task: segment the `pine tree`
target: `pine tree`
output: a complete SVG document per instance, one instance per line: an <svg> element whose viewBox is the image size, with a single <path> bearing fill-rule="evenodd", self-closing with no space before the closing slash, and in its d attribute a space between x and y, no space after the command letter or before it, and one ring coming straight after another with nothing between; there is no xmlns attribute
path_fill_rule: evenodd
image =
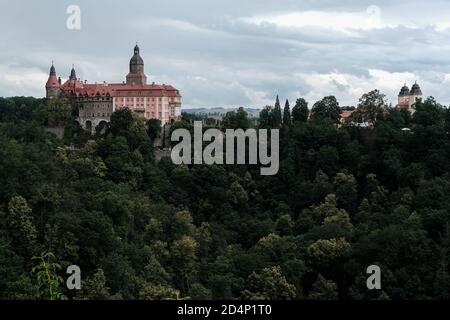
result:
<svg viewBox="0 0 450 320"><path fill-rule="evenodd" d="M281 127L282 119L282 115L280 103L278 95L277 94L275 105L272 116L272 125L274 128L278 128Z"/></svg>
<svg viewBox="0 0 450 320"><path fill-rule="evenodd" d="M285 126L287 127L291 125L291 116L290 107L288 99L286 99L283 115L283 126Z"/></svg>

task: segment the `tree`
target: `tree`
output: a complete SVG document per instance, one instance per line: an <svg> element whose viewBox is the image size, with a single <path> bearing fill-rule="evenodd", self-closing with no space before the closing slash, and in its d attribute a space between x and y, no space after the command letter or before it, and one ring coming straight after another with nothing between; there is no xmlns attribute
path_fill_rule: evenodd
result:
<svg viewBox="0 0 450 320"><path fill-rule="evenodd" d="M0 299L5 300L35 299L33 295L36 289L31 282L29 275L25 272L25 268L23 258L19 254L15 252L14 247L4 238L0 236Z"/></svg>
<svg viewBox="0 0 450 320"><path fill-rule="evenodd" d="M124 108L117 111L116 111L111 115L110 124L110 131L115 135L125 135L125 137L127 133L131 127L133 122L133 116L129 108Z"/></svg>
<svg viewBox="0 0 450 320"><path fill-rule="evenodd" d="M251 122L249 118L248 119L248 114L242 106L235 111L227 112L225 116L222 121L222 125L224 128L231 129L241 129L245 130L247 129L251 126Z"/></svg>
<svg viewBox="0 0 450 320"><path fill-rule="evenodd" d="M37 231L33 223L32 211L27 202L22 196L17 196L12 198L8 204L8 209L9 213L7 217L7 221L9 228L9 232L13 240L17 247L22 252L32 253L34 248L36 244L37 236Z"/></svg>
<svg viewBox="0 0 450 320"><path fill-rule="evenodd" d="M291 125L291 115L289 102L286 98L286 101L283 113L283 126L288 127Z"/></svg>
<svg viewBox="0 0 450 320"><path fill-rule="evenodd" d="M160 136L161 132L161 121L158 119L151 119L147 121L147 131L148 135L152 141L153 141Z"/></svg>
<svg viewBox="0 0 450 320"><path fill-rule="evenodd" d="M41 104L37 111L39 120L43 125L50 127L58 127L63 126L72 119L73 108L70 104L65 102L58 98L48 100L43 104Z"/></svg>
<svg viewBox="0 0 450 320"><path fill-rule="evenodd" d="M443 113L444 111L441 105L437 103L433 97L429 97L424 101L417 101L415 105L415 112L412 119L413 124L420 125L425 127L435 125L443 124Z"/></svg>
<svg viewBox="0 0 450 320"><path fill-rule="evenodd" d="M338 299L337 288L337 286L333 281L327 280L320 274L319 273L317 280L313 285L313 289L309 295L309 299L316 300L334 300Z"/></svg>
<svg viewBox="0 0 450 320"><path fill-rule="evenodd" d="M246 300L288 300L295 299L296 295L296 289L294 285L288 283L279 266L273 266L275 267L264 268L259 275L253 272L248 278L248 280L250 290L244 290L242 293L242 298Z"/></svg>
<svg viewBox="0 0 450 320"><path fill-rule="evenodd" d="M314 215L322 224L327 225L333 224L345 230L352 230L353 226L350 221L350 218L346 210L337 208L337 203L335 194L330 194L326 196L326 197L324 202L317 206L314 206L313 209Z"/></svg>
<svg viewBox="0 0 450 320"><path fill-rule="evenodd" d="M182 238L183 235L193 236L195 232L196 229L194 223L193 225L193 220L192 216L190 212L185 210L186 211L180 211L176 213L175 214L171 224L171 235L174 239L178 239Z"/></svg>
<svg viewBox="0 0 450 320"><path fill-rule="evenodd" d="M363 94L359 101L358 107L356 113L360 114L361 122L366 122L373 126L375 125L378 115L382 113L385 108L386 108L387 104L385 97L386 96L376 89L368 93Z"/></svg>
<svg viewBox="0 0 450 320"><path fill-rule="evenodd" d="M305 99L301 98L300 98L296 100L296 103L292 110L292 120L294 123L297 122L305 122L308 120L309 114L308 104Z"/></svg>
<svg viewBox="0 0 450 320"><path fill-rule="evenodd" d="M82 283L81 290L77 292L75 299L80 300L119 300L121 299L120 295L114 295L114 296L110 294L110 289L106 285L106 279L104 273L102 269L98 269L93 276L87 277Z"/></svg>
<svg viewBox="0 0 450 320"><path fill-rule="evenodd" d="M331 240L322 239L318 240L312 244L307 248L308 253L311 259L315 262L321 265L328 265L337 259L344 257L349 253L351 246L343 237L338 239L329 239Z"/></svg>
<svg viewBox="0 0 450 320"><path fill-rule="evenodd" d="M275 224L275 228L278 232L279 234L284 235L290 235L294 226L294 222L292 220L291 216L287 214L284 214L277 220Z"/></svg>
<svg viewBox="0 0 450 320"><path fill-rule="evenodd" d="M275 105L273 110L272 121L272 127L275 128L280 128L282 123L282 114L281 107L278 95L277 94Z"/></svg>
<svg viewBox="0 0 450 320"><path fill-rule="evenodd" d="M197 255L198 243L191 237L187 236L183 236L182 238L173 242L171 248L171 254L173 269L174 267L177 283L177 285L181 288L183 293L189 292L191 284L194 278L196 272L197 258L196 253Z"/></svg>
<svg viewBox="0 0 450 320"><path fill-rule="evenodd" d="M149 283L145 283L139 292L139 299L146 300L180 300L180 293L178 290L168 287L160 285L154 285Z"/></svg>
<svg viewBox="0 0 450 320"><path fill-rule="evenodd" d="M345 172L338 172L334 178L335 192L338 206L343 208L349 211L349 212L353 212L356 208L358 200L357 188L357 184L356 180L354 176Z"/></svg>
<svg viewBox="0 0 450 320"><path fill-rule="evenodd" d="M242 186L238 181L236 181L232 183L228 192L228 195L231 202L235 205L242 205L248 202L248 195L244 188Z"/></svg>
<svg viewBox="0 0 450 320"><path fill-rule="evenodd" d="M33 267L32 272L36 275L38 291L37 294L37 299L54 300L65 300L66 298L61 292L60 287L64 281L62 277L57 274L62 269L61 265L56 262L56 258L52 252L44 252L39 256L35 256L31 259L37 263L35 267Z"/></svg>
<svg viewBox="0 0 450 320"><path fill-rule="evenodd" d="M190 297L194 300L210 300L212 299L212 295L211 290L208 289L201 284L199 283L196 283L192 284L189 294Z"/></svg>
<svg viewBox="0 0 450 320"><path fill-rule="evenodd" d="M334 96L328 96L315 103L311 111L313 118L326 118L331 119L334 123L338 123L341 116L340 115L341 111L338 102Z"/></svg>
<svg viewBox="0 0 450 320"><path fill-rule="evenodd" d="M273 108L270 106L265 106L261 111L259 117L259 127L262 128L270 129L272 125L272 116Z"/></svg>

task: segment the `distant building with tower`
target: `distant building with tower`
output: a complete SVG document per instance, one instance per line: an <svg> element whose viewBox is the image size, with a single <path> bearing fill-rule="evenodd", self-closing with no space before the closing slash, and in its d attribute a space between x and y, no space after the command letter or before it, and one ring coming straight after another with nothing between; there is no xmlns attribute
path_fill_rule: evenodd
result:
<svg viewBox="0 0 450 320"><path fill-rule="evenodd" d="M423 94L419 85L416 81L411 88L411 91L406 84L402 87L398 95L398 103L395 107L409 111L412 115L415 111L415 105L418 100L423 98ZM351 108L341 109L340 120L342 124L350 118L350 116L358 109L355 107L349 107ZM357 125L366 127L370 124L364 123Z"/></svg>
<svg viewBox="0 0 450 320"><path fill-rule="evenodd" d="M397 107L403 109L407 110L414 114L415 110L415 105L418 99L422 99L423 98L423 94L419 85L418 85L416 81L411 88L411 91L406 84L402 87L398 96L398 103Z"/></svg>
<svg viewBox="0 0 450 320"><path fill-rule="evenodd" d="M77 78L75 69L73 66L68 80L62 83L61 77L57 77L55 68L52 62L48 80L45 87L47 98L57 98L67 99L78 107L78 121L84 129L91 131L101 123L110 121L110 117L113 112L122 108L126 108L146 119L159 119L163 125L175 121L181 114L181 96L179 90L170 85L163 84L147 83L147 77L144 71L144 62L140 54L140 47L136 44L129 66L129 72L126 78L126 82L113 84L92 84Z"/></svg>

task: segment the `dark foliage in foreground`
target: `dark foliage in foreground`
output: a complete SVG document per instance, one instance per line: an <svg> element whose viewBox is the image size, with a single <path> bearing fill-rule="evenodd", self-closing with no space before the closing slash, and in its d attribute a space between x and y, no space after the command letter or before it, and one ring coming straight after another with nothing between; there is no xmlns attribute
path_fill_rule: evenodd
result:
<svg viewBox="0 0 450 320"><path fill-rule="evenodd" d="M283 112L279 102L276 107L263 109L260 122L265 128L281 127L280 170L276 176L260 176L258 166L175 166L168 157L155 162L150 136L155 137L155 123L147 124L124 111L115 114L109 127L91 137L70 121L71 114L56 102L27 98L0 99L0 299L176 299L189 297L195 299L389 299L450 298L449 254L450 188L450 121L449 112L431 99L418 103L414 115L392 108L375 110L361 106L353 119L369 119L374 128L352 125L340 126L335 97L328 97L314 105L313 116L307 121L306 102L301 98L292 108L292 118L288 102ZM75 292L65 289L65 268L74 263L82 269L82 291ZM366 287L366 268L372 264L380 265L382 272L382 290L369 291ZM228 127L240 127L250 125L241 109L225 118ZM66 121L66 135L62 141L44 130L44 125L58 124ZM190 126L189 122L179 122L176 126Z"/></svg>

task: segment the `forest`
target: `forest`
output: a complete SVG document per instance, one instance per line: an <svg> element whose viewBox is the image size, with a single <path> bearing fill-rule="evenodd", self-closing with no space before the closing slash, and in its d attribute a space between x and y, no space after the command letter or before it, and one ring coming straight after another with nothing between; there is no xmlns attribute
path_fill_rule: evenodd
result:
<svg viewBox="0 0 450 320"><path fill-rule="evenodd" d="M145 121L125 109L115 112L107 126L90 135L74 121L77 110L58 100L17 97L0 99L0 299L90 300L129 299L212 299L287 300L450 299L449 251L450 247L450 111L431 97L417 102L413 113L390 106L381 92L375 90L362 96L353 115L344 122L340 119L341 107L335 97L329 96L311 104L299 97L291 107L288 101L282 106L277 96L274 106L262 108L257 128L280 129L280 170L275 176L261 176L257 165L174 165L169 157L155 159L153 141L159 134L159 121ZM255 126L242 107L226 114L219 128L249 128ZM82 290L68 290L66 268L70 265L80 266L82 278ZM366 267L377 264L381 270L381 290L368 290ZM196 116L185 114L171 128L191 128ZM62 140L45 129L56 126L65 126Z"/></svg>

